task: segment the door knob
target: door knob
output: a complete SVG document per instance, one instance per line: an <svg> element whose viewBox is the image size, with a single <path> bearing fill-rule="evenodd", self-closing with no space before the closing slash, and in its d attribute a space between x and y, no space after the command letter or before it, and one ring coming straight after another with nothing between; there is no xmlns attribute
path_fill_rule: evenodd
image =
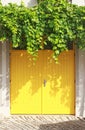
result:
<svg viewBox="0 0 85 130"><path fill-rule="evenodd" d="M45 80L43 81L44 87L46 86L46 82L48 81Z"/></svg>

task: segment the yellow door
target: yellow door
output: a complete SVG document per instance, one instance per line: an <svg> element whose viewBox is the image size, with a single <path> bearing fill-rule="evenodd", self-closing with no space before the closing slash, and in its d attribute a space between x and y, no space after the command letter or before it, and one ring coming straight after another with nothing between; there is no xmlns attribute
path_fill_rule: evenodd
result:
<svg viewBox="0 0 85 130"><path fill-rule="evenodd" d="M44 71L43 75L44 85L42 91L43 91L42 100L42 113L45 114L74 114L74 51L72 50L70 51L61 53L59 57L59 62L57 65L54 60L50 59L51 55L51 52L49 51L44 53L44 65L43 69Z"/></svg>
<svg viewBox="0 0 85 130"><path fill-rule="evenodd" d="M57 65L55 62L52 58L52 51L42 50L43 51L39 51L38 58L35 62L33 61L31 56L26 53L28 52L24 51L11 51L11 71L10 75L11 79L11 97L10 95L11 103L11 114L74 114L74 51L63 52L59 57L59 62Z"/></svg>
<svg viewBox="0 0 85 130"><path fill-rule="evenodd" d="M11 100L11 114L41 114L41 88L42 80L41 75L42 77L42 72L43 70L41 69L42 63L41 55L36 62L34 62L32 61L32 57L29 55L28 55L26 51L12 51L11 54L11 89L11 96L10 94Z"/></svg>

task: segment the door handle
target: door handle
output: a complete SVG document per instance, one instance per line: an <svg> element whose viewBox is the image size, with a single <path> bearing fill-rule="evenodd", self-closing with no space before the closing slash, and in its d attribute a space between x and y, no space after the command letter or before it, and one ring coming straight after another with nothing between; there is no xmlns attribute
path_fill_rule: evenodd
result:
<svg viewBox="0 0 85 130"><path fill-rule="evenodd" d="M46 86L46 82L48 81L45 80L43 81L44 87Z"/></svg>

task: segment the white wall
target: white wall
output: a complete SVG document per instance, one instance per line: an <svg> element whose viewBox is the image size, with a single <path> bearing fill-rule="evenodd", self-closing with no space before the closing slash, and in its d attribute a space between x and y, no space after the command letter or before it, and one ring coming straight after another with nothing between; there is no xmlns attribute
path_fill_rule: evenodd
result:
<svg viewBox="0 0 85 130"><path fill-rule="evenodd" d="M5 5L9 3L18 3L16 4L20 5L21 1L23 1L26 6L28 7L35 6L37 4L37 0L6 0L2 0L0 1L4 4L2 5Z"/></svg>
<svg viewBox="0 0 85 130"><path fill-rule="evenodd" d="M2 99L1 101L2 97L1 95L2 93L1 94L2 84L2 50L1 41L0 43L0 105L1 107Z"/></svg>
<svg viewBox="0 0 85 130"><path fill-rule="evenodd" d="M29 6L33 6L37 4L37 0L5 0L1 0L3 4L4 5L8 3L15 3L20 4L21 2L22 1L26 4L24 5L31 7ZM74 4L81 5L85 5L85 0L72 0L73 5Z"/></svg>
<svg viewBox="0 0 85 130"><path fill-rule="evenodd" d="M72 0L72 3L80 6L84 6L85 4L85 0Z"/></svg>
<svg viewBox="0 0 85 130"><path fill-rule="evenodd" d="M10 89L9 84L9 43L7 42L3 42L1 43L0 41L0 115L3 114L4 115L8 115L10 112L9 113L10 109L10 105L9 102L10 104L9 96L10 92L9 94L9 87Z"/></svg>
<svg viewBox="0 0 85 130"><path fill-rule="evenodd" d="M76 53L76 116L80 116L85 117L85 51L79 50L77 48Z"/></svg>

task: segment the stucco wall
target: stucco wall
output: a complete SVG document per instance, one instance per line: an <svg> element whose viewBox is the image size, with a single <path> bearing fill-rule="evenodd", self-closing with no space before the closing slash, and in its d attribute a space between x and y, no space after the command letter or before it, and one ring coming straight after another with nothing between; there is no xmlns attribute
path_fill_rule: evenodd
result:
<svg viewBox="0 0 85 130"><path fill-rule="evenodd" d="M72 3L80 6L84 6L85 4L85 0L72 0Z"/></svg>
<svg viewBox="0 0 85 130"><path fill-rule="evenodd" d="M4 4L2 5L5 5L9 3L18 3L16 4L20 5L21 1L23 1L26 6L28 7L35 6L37 4L37 0L6 0L2 0L0 1Z"/></svg>
<svg viewBox="0 0 85 130"><path fill-rule="evenodd" d="M0 41L0 114L5 114L5 115L9 114L9 107L10 109L9 102L9 43L5 42L1 43Z"/></svg>
<svg viewBox="0 0 85 130"><path fill-rule="evenodd" d="M0 42L0 106L1 104L1 98L2 98L1 94L2 82L2 47Z"/></svg>
<svg viewBox="0 0 85 130"><path fill-rule="evenodd" d="M77 116L81 116L85 117L85 51L79 50L77 48L76 53L76 114Z"/></svg>

